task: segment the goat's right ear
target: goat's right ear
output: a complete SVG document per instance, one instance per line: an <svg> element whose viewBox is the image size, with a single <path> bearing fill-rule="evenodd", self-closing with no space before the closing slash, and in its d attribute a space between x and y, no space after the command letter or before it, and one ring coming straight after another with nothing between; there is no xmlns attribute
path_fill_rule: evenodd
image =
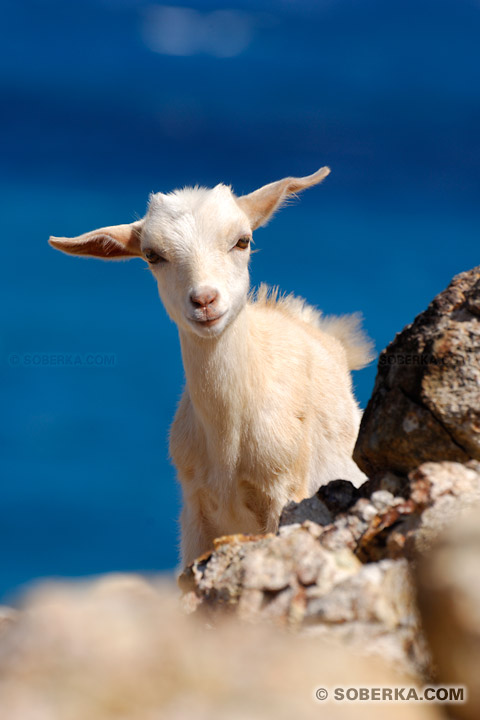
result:
<svg viewBox="0 0 480 720"><path fill-rule="evenodd" d="M132 223L102 228L73 238L55 237L50 237L49 242L51 246L68 254L87 256L108 259L116 259L136 257L141 256L140 242L143 219Z"/></svg>

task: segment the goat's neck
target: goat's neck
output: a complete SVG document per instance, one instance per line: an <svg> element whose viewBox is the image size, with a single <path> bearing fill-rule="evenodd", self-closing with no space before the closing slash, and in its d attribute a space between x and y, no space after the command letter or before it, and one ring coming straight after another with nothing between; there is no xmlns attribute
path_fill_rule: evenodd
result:
<svg viewBox="0 0 480 720"><path fill-rule="evenodd" d="M180 341L188 391L196 413L202 424L214 428L221 427L224 433L230 425L237 425L248 394L248 362L249 348L248 315L245 307L233 322L218 338L201 338L180 330Z"/></svg>

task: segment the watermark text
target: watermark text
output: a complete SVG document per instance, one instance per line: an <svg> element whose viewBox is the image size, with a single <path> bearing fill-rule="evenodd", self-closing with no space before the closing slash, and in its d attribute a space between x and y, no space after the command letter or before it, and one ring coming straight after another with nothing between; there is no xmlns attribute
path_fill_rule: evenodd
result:
<svg viewBox="0 0 480 720"><path fill-rule="evenodd" d="M33 352L29 353L11 353L8 357L8 362L11 367L31 367L35 368L46 367L67 367L71 368L80 367L113 368L117 363L117 357L115 353L92 352L88 353L62 352Z"/></svg>
<svg viewBox="0 0 480 720"><path fill-rule="evenodd" d="M442 703L464 703L467 698L466 686L441 685L428 685L421 687L375 687L371 686L365 687L346 686L330 688L318 687L315 691L315 699L321 702L327 701L340 702L431 702Z"/></svg>

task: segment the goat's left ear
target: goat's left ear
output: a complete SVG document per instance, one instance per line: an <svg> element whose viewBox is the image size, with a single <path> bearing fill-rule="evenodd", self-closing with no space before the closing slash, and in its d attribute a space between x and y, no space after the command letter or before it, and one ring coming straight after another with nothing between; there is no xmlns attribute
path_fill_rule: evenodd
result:
<svg viewBox="0 0 480 720"><path fill-rule="evenodd" d="M235 199L238 204L248 217L250 221L251 229L254 230L268 221L275 211L279 209L288 197L319 183L330 173L329 167L323 167L311 175L301 178L288 177L278 181L268 184L249 194Z"/></svg>
<svg viewBox="0 0 480 720"><path fill-rule="evenodd" d="M53 247L69 254L87 256L108 259L117 259L141 256L141 246L140 242L143 219L132 223L102 228L73 238L55 237L50 237L49 242Z"/></svg>

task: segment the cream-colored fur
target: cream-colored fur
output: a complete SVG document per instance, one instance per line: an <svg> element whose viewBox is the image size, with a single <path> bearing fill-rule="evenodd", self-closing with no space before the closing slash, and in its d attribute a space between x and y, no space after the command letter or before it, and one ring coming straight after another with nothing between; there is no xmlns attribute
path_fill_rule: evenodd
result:
<svg viewBox="0 0 480 720"><path fill-rule="evenodd" d="M182 562L187 563L210 548L215 537L225 534L275 531L282 506L290 500L301 500L332 479L346 478L358 485L365 478L351 458L361 415L352 393L350 370L364 366L370 360L371 346L359 328L359 317L323 318L319 312L293 296L280 297L262 285L255 295L248 295L251 232L266 222L288 196L319 182L330 172L327 167L305 178L286 178L238 199L227 186L220 185L211 190L196 187L151 197L146 218L131 224L104 228L73 238L50 238L51 245L68 253L107 258L148 256L164 305L178 327L187 383L170 432L170 450L183 491L182 530Z"/></svg>

